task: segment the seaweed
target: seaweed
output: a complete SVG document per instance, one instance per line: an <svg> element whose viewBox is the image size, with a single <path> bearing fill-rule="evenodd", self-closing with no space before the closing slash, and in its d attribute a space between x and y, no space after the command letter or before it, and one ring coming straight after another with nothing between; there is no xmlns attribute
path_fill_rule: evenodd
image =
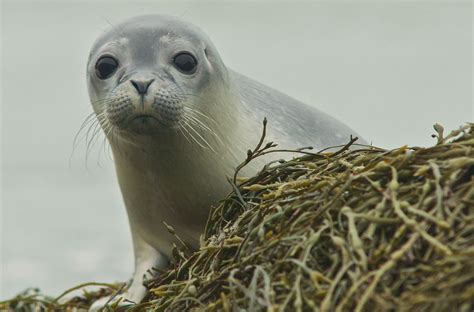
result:
<svg viewBox="0 0 474 312"><path fill-rule="evenodd" d="M281 151L274 142L265 142L265 120L261 140L254 149L248 151L246 160L238 167L234 176L228 180L234 190L211 210L200 249L194 252L175 246L173 266L145 283L150 293L142 303L131 306L130 311L440 311L473 311L474 304L474 124L470 123L446 135L441 125L435 125L437 144L427 148L405 146L390 150L356 144L357 137L333 151L308 152L308 148L296 150L297 158L267 163L253 178L238 177L239 170L254 159L263 155ZM117 285L109 285L109 290L103 289L101 294L59 304L58 300L24 294L0 304L4 307L14 310L35 300L42 309L60 310L75 307L87 307L93 299L119 289Z"/></svg>

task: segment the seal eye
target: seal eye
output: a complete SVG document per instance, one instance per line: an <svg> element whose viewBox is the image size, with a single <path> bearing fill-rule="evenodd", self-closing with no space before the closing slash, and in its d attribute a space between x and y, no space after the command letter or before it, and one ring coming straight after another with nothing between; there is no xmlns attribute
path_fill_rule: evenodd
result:
<svg viewBox="0 0 474 312"><path fill-rule="evenodd" d="M197 62L194 56L187 52L183 52L178 54L174 57L174 58L173 62L176 68L183 73L188 75L193 74L196 70L197 66Z"/></svg>
<svg viewBox="0 0 474 312"><path fill-rule="evenodd" d="M99 79L106 79L110 77L116 70L118 66L118 63L116 59L110 56L102 56L97 62L95 67L96 69L96 73Z"/></svg>

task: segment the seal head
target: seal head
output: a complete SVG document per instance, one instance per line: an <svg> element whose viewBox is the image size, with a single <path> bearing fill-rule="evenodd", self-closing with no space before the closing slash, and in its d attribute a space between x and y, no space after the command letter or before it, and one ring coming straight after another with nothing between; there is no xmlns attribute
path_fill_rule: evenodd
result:
<svg viewBox="0 0 474 312"><path fill-rule="evenodd" d="M201 103L200 99L206 98L206 94L212 93L213 85L227 81L227 72L215 48L205 34L196 27L168 16L157 16L151 15L131 19L101 36L95 43L91 51L88 64L88 85L91 101L104 129L113 129L123 134L150 134L182 127L193 116L201 112L207 115L212 108L212 103Z"/></svg>

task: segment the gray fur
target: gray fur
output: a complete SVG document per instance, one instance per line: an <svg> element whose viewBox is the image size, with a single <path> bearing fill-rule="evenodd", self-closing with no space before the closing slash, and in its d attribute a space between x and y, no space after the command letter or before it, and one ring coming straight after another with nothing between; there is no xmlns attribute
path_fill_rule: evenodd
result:
<svg viewBox="0 0 474 312"><path fill-rule="evenodd" d="M269 129L273 131L272 135L279 144L287 148L297 148L307 146L312 146L320 149L347 143L351 135L359 137L358 143L365 143L365 141L354 131L344 124L325 113L313 107L294 99L289 96L234 71L230 71L233 80L237 86L240 95L242 99L242 105L251 117L260 122L265 116L269 121Z"/></svg>

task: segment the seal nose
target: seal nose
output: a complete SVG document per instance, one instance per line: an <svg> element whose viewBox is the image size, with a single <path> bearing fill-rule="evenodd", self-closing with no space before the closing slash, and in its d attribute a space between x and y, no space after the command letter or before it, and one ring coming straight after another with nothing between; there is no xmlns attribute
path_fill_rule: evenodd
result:
<svg viewBox="0 0 474 312"><path fill-rule="evenodd" d="M130 81L132 85L133 85L140 95L144 95L146 94L149 87L152 83L155 80L153 79L147 79L149 80L141 79L131 79Z"/></svg>

